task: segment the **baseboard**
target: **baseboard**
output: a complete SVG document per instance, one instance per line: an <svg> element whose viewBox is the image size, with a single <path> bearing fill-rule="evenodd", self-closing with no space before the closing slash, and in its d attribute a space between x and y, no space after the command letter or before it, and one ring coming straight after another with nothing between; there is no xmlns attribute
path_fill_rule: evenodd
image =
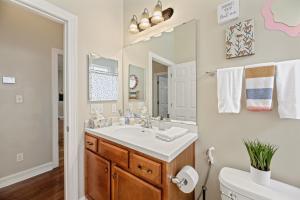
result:
<svg viewBox="0 0 300 200"><path fill-rule="evenodd" d="M38 166L10 175L2 178L0 178L0 188L1 188L17 183L22 181L33 177L49 171L53 169L53 165L52 162L50 162Z"/></svg>
<svg viewBox="0 0 300 200"><path fill-rule="evenodd" d="M84 196L79 199L80 200L87 200L85 196Z"/></svg>

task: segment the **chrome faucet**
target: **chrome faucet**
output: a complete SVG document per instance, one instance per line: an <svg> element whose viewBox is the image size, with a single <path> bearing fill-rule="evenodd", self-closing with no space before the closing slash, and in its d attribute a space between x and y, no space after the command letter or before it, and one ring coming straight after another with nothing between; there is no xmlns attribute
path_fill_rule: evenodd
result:
<svg viewBox="0 0 300 200"><path fill-rule="evenodd" d="M142 125L143 128L152 128L151 118L150 115L146 115L148 116L141 117Z"/></svg>

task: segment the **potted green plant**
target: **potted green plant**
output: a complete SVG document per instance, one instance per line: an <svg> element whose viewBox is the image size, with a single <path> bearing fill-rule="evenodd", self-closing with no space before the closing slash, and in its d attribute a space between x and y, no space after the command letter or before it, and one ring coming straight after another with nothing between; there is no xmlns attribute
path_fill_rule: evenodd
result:
<svg viewBox="0 0 300 200"><path fill-rule="evenodd" d="M275 153L278 149L279 148L275 145L264 143L263 143L256 139L257 140L244 140L244 143L248 152L250 159L251 163L250 170L250 174L251 178L255 183L266 186L270 185L271 173L270 167L271 163L271 161Z"/></svg>

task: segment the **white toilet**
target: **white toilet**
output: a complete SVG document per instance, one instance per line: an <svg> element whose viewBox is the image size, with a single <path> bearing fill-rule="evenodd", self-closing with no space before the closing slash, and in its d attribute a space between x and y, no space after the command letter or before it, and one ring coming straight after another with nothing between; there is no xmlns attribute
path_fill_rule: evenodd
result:
<svg viewBox="0 0 300 200"><path fill-rule="evenodd" d="M271 179L271 184L267 187L259 185L253 182L250 177L250 173L248 172L230 168L223 168L219 174L220 188L222 200L300 200L300 189Z"/></svg>

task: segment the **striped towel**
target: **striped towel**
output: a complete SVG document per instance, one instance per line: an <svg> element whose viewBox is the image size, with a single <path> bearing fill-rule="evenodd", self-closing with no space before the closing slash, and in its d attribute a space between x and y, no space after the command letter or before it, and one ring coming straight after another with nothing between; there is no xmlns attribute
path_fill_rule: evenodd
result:
<svg viewBox="0 0 300 200"><path fill-rule="evenodd" d="M245 69L246 87L247 105L247 109L250 111L254 111L258 112L263 111L271 111L272 109L272 101L274 84L275 68L275 64L273 63L265 63L267 64L263 64L248 66L247 65Z"/></svg>

